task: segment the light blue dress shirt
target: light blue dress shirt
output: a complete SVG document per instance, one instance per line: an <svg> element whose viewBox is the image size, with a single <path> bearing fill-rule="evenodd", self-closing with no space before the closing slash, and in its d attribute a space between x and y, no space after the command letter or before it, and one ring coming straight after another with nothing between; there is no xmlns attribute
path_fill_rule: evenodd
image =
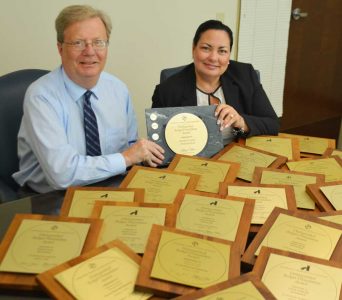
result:
<svg viewBox="0 0 342 300"><path fill-rule="evenodd" d="M57 189L64 189L73 185L87 185L126 172L125 160L121 152L126 149L137 140L137 123L130 96L126 85L115 77L107 73L102 73L96 86L91 89L93 93L91 99L92 107L97 117L102 155L96 157L86 156L85 140L83 124L83 105L85 89L77 85L69 79L61 66L36 81L29 87L26 93L24 103L24 112L18 136L18 153L20 160L20 170L12 176L22 187L24 184L41 193Z"/></svg>

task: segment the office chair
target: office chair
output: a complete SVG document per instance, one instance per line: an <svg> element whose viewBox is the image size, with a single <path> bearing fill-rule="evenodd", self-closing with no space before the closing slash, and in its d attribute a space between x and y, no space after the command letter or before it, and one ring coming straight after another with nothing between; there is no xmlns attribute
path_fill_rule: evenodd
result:
<svg viewBox="0 0 342 300"><path fill-rule="evenodd" d="M162 82L171 76L179 72L185 68L186 66L187 65L182 65L184 66L181 66L170 68L163 69L160 74L160 82ZM259 81L260 83L260 72L259 70L255 70L257 74Z"/></svg>
<svg viewBox="0 0 342 300"><path fill-rule="evenodd" d="M0 203L15 200L17 196L18 185L11 176L19 167L19 160L17 154L17 136L19 129L23 112L23 104L24 96L28 86L34 81L50 71L37 69L25 69L9 73L0 77L0 161Z"/></svg>
<svg viewBox="0 0 342 300"><path fill-rule="evenodd" d="M160 82L162 82L171 76L179 72L185 68L186 66L187 65L182 65L184 66L181 66L170 68L163 69L160 74Z"/></svg>

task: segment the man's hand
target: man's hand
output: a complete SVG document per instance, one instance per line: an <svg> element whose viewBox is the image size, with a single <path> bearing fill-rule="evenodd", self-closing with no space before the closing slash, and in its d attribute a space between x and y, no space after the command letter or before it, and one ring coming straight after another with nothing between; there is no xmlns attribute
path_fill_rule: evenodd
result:
<svg viewBox="0 0 342 300"><path fill-rule="evenodd" d="M162 147L151 141L144 139L139 139L138 141L126 150L122 152L126 162L126 166L128 167L142 162L152 167L156 167L161 164L164 159L163 155L164 151Z"/></svg>

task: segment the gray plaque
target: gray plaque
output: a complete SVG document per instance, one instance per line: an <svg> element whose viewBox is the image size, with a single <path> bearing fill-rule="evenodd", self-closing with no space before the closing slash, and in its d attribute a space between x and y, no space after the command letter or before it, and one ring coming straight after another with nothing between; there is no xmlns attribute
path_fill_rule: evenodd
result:
<svg viewBox="0 0 342 300"><path fill-rule="evenodd" d="M217 106L189 106L185 107L173 107L145 109L147 132L149 139L160 145L165 150L163 166L169 164L175 154L194 155L204 157L211 157L223 148L223 144L222 135L217 124L217 118L213 115Z"/></svg>

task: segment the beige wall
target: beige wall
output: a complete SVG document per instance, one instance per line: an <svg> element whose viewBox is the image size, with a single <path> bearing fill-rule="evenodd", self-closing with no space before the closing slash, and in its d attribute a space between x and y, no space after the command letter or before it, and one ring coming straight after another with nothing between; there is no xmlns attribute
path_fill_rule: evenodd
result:
<svg viewBox="0 0 342 300"><path fill-rule="evenodd" d="M106 70L122 79L128 86L131 92L138 119L140 136L146 136L144 113L144 109L151 107L151 97L155 86L159 81L159 76L161 68L177 66L191 62L191 44L194 33L199 24L208 19L219 18L232 28L233 32L236 32L238 16L239 0L142 0L94 0L82 2L104 10L112 17L113 27ZM0 18L1 22L0 31L1 40L0 55L1 59L0 70L0 75L19 69L28 68L54 69L60 62L56 46L56 36L54 28L54 20L61 9L65 6L81 2L64 0L53 1L45 0L13 0L9 1L0 0Z"/></svg>

